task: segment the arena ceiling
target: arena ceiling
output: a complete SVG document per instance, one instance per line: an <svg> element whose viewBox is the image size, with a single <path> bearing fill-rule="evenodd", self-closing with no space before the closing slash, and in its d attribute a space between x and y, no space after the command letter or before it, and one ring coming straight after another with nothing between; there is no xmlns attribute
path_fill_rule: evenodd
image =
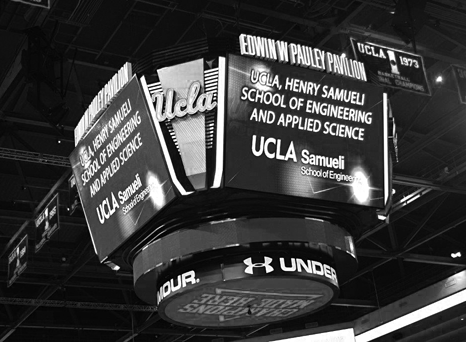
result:
<svg viewBox="0 0 466 342"><path fill-rule="evenodd" d="M466 255L466 107L460 103L451 65L466 65L466 3L452 0L428 0L424 8L412 12L414 39L399 35L392 25L394 18L405 14L395 13L396 0L275 0L271 1L197 0L52 0L49 10L7 0L0 3L0 207L0 341L211 341L220 342L351 321L460 271L466 267L465 257L453 259L451 253L461 251ZM71 174L68 158L74 147L73 129L98 91L127 60L139 66L142 60L156 68L200 56L207 47L221 50L225 44L236 44L240 32L308 45L337 53L351 54L350 37L420 54L424 57L432 95L426 96L400 90L387 89L397 125L399 160L394 166L393 184L396 191L388 221L381 221L357 239L359 270L353 278L341 285L341 296L335 304L313 315L283 323L238 330L220 330L177 327L161 320L154 308L140 301L133 292L132 273L115 272L97 261L83 215L68 213L68 179ZM8 254L24 234L34 235L33 216L55 193L59 191L61 228L38 254L30 253L27 269L10 288L6 286ZM414 329L387 340L414 341ZM456 321L461 314L459 310L431 325ZM446 341L448 337L438 333L435 341ZM439 75L443 75L443 83L434 82ZM465 328L455 324L455 330Z"/></svg>

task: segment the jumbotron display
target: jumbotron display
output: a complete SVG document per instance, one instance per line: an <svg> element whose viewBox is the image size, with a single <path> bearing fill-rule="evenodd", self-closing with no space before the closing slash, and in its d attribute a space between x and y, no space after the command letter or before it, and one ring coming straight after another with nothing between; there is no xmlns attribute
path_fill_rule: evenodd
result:
<svg viewBox="0 0 466 342"><path fill-rule="evenodd" d="M121 244L139 229L161 209L175 197L173 187L167 171L141 86L137 77L134 77L114 100L86 135L78 144L69 158L76 178L77 186L96 252L102 261Z"/></svg>
<svg viewBox="0 0 466 342"><path fill-rule="evenodd" d="M381 89L368 84L303 68L238 56L230 55L228 59L225 167L225 186L243 189L341 202L383 208L387 198L386 145L386 124L387 120L386 99Z"/></svg>
<svg viewBox="0 0 466 342"><path fill-rule="evenodd" d="M123 67L97 96L79 124L76 133L77 145L70 158L78 190L96 252L101 262L133 272L135 293L144 301L156 306L161 318L176 324L207 328L238 328L272 323L303 316L324 308L339 296L339 286L356 273L357 259L353 238L377 221L376 211L389 205L390 194L388 140L388 98L381 88L368 84L364 63L319 49L255 36L240 35L240 55L208 53L203 57L159 68L147 67L147 72L130 78L130 67Z"/></svg>

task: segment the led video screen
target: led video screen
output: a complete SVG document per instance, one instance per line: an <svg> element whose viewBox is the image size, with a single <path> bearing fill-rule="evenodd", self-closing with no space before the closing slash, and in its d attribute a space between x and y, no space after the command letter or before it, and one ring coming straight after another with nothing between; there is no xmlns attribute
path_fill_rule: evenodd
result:
<svg viewBox="0 0 466 342"><path fill-rule="evenodd" d="M386 201L388 184L386 170L388 162L386 132L387 117L386 98L381 88L362 82L304 68L229 54L227 72L227 92L225 146L225 170L224 185L227 187L361 205L383 209Z"/></svg>
<svg viewBox="0 0 466 342"><path fill-rule="evenodd" d="M135 76L112 102L108 108L90 130L86 137L80 141L70 156L71 162L82 204L96 252L102 261L176 196L166 166L142 88L138 79Z"/></svg>

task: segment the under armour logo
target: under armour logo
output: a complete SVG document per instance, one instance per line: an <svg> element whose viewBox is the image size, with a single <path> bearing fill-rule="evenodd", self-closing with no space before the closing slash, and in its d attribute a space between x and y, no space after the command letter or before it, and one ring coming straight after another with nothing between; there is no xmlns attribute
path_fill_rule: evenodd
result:
<svg viewBox="0 0 466 342"><path fill-rule="evenodd" d="M264 256L264 262L262 263L252 263L252 257L248 258L243 261L247 266L244 273L253 274L253 269L256 268L261 267L265 267L265 272L268 273L272 272L275 269L269 264L271 264L273 259L269 257Z"/></svg>

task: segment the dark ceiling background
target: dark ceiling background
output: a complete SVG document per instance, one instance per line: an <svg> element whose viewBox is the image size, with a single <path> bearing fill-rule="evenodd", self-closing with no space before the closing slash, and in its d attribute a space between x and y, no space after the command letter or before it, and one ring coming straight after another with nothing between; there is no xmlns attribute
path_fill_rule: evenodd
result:
<svg viewBox="0 0 466 342"><path fill-rule="evenodd" d="M410 1L413 5L425 3L425 7L415 10L415 42L406 43L392 28L396 2L391 0L274 0L267 1L203 0L52 0L50 10L5 0L0 2L0 254L0 341L208 341L219 342L351 321L429 285L465 268L465 258L452 259L449 253L466 250L466 183L466 107L460 103L451 68L451 64L466 65L466 2L449 0ZM149 68L155 68L193 58L211 44L225 39L235 42L240 32L289 41L351 55L350 36L412 52L414 47L424 56L427 74L431 83L432 97L388 89L397 126L399 161L394 168L394 204L388 223L382 221L358 239L359 271L352 279L341 285L341 297L335 304L315 314L289 322L233 331L176 327L161 320L154 309L139 300L133 292L132 274L114 271L97 262L83 215L68 213L68 179L70 175L68 156L73 148L73 129L97 92L126 61ZM55 191L60 193L61 228L39 253L30 253L28 267L11 288L6 286L8 254L24 234L34 237L33 216ZM440 333L446 323L453 332L463 327L454 323L466 308L461 308L427 324L437 332L435 341L464 341L465 337L452 338ZM414 327L386 340L414 341ZM441 73L445 81L439 85L432 81Z"/></svg>

